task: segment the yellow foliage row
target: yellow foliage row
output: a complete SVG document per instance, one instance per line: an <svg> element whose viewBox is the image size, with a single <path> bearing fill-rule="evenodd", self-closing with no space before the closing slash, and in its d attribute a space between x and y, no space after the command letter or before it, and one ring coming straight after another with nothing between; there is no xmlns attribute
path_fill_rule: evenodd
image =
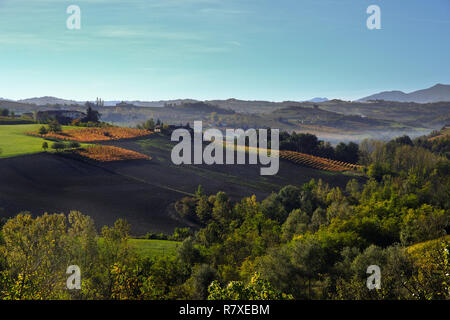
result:
<svg viewBox="0 0 450 320"><path fill-rule="evenodd" d="M302 153L291 151L280 151L280 158L285 159L290 161L317 169L336 172L352 170L356 170L361 167L361 166L339 161L329 159Z"/></svg>
<svg viewBox="0 0 450 320"><path fill-rule="evenodd" d="M90 128L76 129L66 130L59 133L55 133L51 132L43 135L39 135L38 133L30 133L41 137L62 140L69 140L81 142L88 142L105 141L125 139L135 138L149 135L149 134L153 133L147 130L129 128L113 127L99 128Z"/></svg>
<svg viewBox="0 0 450 320"><path fill-rule="evenodd" d="M150 161L151 157L140 153L125 149L113 146L94 145L83 149L76 150L75 152L80 155L87 158L98 161L103 162L119 161L128 160L137 160L141 159Z"/></svg>

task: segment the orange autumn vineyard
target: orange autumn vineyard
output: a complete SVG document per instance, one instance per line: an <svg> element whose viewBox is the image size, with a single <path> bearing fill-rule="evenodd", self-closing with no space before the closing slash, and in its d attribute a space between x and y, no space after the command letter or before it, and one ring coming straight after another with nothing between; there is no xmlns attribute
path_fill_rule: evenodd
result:
<svg viewBox="0 0 450 320"><path fill-rule="evenodd" d="M89 142L106 141L135 138L142 137L152 134L152 132L147 130L138 129L130 128L114 127L110 127L100 128L96 127L94 128L72 129L63 131L58 133L50 132L46 134L40 134L36 132L31 132L27 134L38 136L45 138L61 140L68 140L82 142Z"/></svg>
<svg viewBox="0 0 450 320"><path fill-rule="evenodd" d="M137 152L113 146L93 145L88 147L76 150L73 152L79 155L90 159L102 162L120 161L127 160L151 160L151 157Z"/></svg>
<svg viewBox="0 0 450 320"><path fill-rule="evenodd" d="M339 172L353 170L357 170L363 166L348 163L315 156L307 154L291 151L280 151L280 158L299 164L321 170Z"/></svg>
<svg viewBox="0 0 450 320"><path fill-rule="evenodd" d="M84 143L111 141L130 139L144 137L154 133L148 130L108 126L110 127L81 128L77 129L70 129L58 132L49 132L45 134L41 134L37 132L27 132L28 135L38 136L46 139L60 141L74 141ZM95 145L91 145L86 147L70 150L70 153L100 162L104 162L130 160L137 160L141 159L150 161L151 157L137 152L114 146Z"/></svg>

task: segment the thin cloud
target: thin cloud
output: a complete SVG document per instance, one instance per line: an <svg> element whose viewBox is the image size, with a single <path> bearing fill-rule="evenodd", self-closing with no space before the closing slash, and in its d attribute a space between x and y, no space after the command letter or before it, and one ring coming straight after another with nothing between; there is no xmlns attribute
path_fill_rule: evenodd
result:
<svg viewBox="0 0 450 320"><path fill-rule="evenodd" d="M105 26L107 27L102 27L97 30L92 32L92 36L96 37L117 38L132 38L155 39L160 39L177 40L190 41L197 40L195 41L205 40L205 37L199 34L198 32L194 33L160 30L150 30L151 28L141 28L133 26Z"/></svg>
<svg viewBox="0 0 450 320"><path fill-rule="evenodd" d="M241 10L236 10L221 8L204 8L199 10L201 11L199 12L206 14L213 14L232 15L238 15L243 14L246 12Z"/></svg>

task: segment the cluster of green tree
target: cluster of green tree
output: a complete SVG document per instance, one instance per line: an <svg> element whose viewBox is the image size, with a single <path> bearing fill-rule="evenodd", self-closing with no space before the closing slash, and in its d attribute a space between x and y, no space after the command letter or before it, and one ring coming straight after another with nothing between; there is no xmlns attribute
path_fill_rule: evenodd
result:
<svg viewBox="0 0 450 320"><path fill-rule="evenodd" d="M437 139L430 139L427 137L420 137L413 140L413 145L419 146L428 150L436 154L448 158L446 159L450 159L450 136L444 136Z"/></svg>
<svg viewBox="0 0 450 320"><path fill-rule="evenodd" d="M86 116L79 121L82 123L98 123L100 120L101 115L100 114L100 113L92 108L97 106L90 102L86 102L85 106L87 107L86 114ZM98 103L97 101L97 105L98 107Z"/></svg>
<svg viewBox="0 0 450 320"><path fill-rule="evenodd" d="M2 229L0 240L0 299L90 299L115 298L116 281L120 281L122 265L132 266L137 258L127 244L129 225L122 220L118 220L113 227L103 227L100 238L91 218L78 212L71 212L67 217L62 214L45 215L35 218L25 213L8 220ZM83 283L81 290L67 290L66 283L68 276L66 272L67 267L76 264L81 268Z"/></svg>
<svg viewBox="0 0 450 320"><path fill-rule="evenodd" d="M309 154L335 160L347 162L356 164L359 159L359 149L358 144L351 142L347 144L343 142L340 143L334 148L330 143L319 140L314 134L306 133L299 133L294 132L290 134L287 132L280 132L280 150L286 150Z"/></svg>
<svg viewBox="0 0 450 320"><path fill-rule="evenodd" d="M14 116L14 112L12 110L10 113L10 110L6 108L0 108L0 116L6 117L13 116Z"/></svg>
<svg viewBox="0 0 450 320"><path fill-rule="evenodd" d="M50 147L55 150L57 151L61 151L67 149L71 149L80 148L80 143L79 143L75 141L71 141L67 142L58 141L53 143L52 143ZM49 147L48 142L44 141L42 144L42 148L45 152Z"/></svg>
<svg viewBox="0 0 450 320"><path fill-rule="evenodd" d="M62 128L58 121L55 118L48 123L47 127L45 126L44 125L39 128L38 132L40 135L44 135L50 132L54 133L58 133L62 132Z"/></svg>
<svg viewBox="0 0 450 320"><path fill-rule="evenodd" d="M37 119L38 123L47 124L55 121L61 124L68 125L87 127L97 127L101 125L107 125L100 121L101 114L96 110L92 109L99 106L98 102L95 104L90 102L86 102L85 107L86 105L86 114L84 117L76 119L71 118L60 115L50 115L44 111L40 114L37 112L34 113L34 118Z"/></svg>
<svg viewBox="0 0 450 320"><path fill-rule="evenodd" d="M22 213L4 223L0 237L0 299L167 299L197 297L205 297L210 284L211 299L221 299L225 297L263 299L277 299L286 297L277 291L265 280L256 275L247 286L235 281L231 287L222 288L218 282L212 282L217 278L215 273L206 263L193 268L181 260L180 253L174 257L142 258L128 244L130 225L123 220L117 220L113 227L103 227L100 235L96 231L93 219L73 210L67 217L62 214L48 214L35 218L27 213ZM81 290L67 290L66 283L68 276L66 272L68 266L76 264L80 268L82 280Z"/></svg>
<svg viewBox="0 0 450 320"><path fill-rule="evenodd" d="M392 140L388 142L384 142L373 140L365 140L360 143L360 163L368 167L368 175L380 182L385 175L406 179L419 176L426 177L437 171L447 174L450 170L447 152L449 148L448 139L430 141L424 138L419 138L412 140L407 136L403 136ZM429 183L425 177L424 183Z"/></svg>
<svg viewBox="0 0 450 320"><path fill-rule="evenodd" d="M450 159L450 137L446 136L441 137L438 139L430 139L430 136L423 136L412 139L406 135L394 139L386 143L374 140L366 139L361 144L361 148L363 148L360 153L361 158L363 164L374 162L386 155L386 152L391 152L399 146L403 146L421 148L429 151L435 155L449 159ZM376 158L368 160L367 155L375 151L376 148ZM382 150L384 147L384 153Z"/></svg>
<svg viewBox="0 0 450 320"><path fill-rule="evenodd" d="M156 127L163 127L164 125L160 119L157 119L156 123L153 118L150 118L150 119L141 124L139 124L135 127L138 129L142 129L147 130L154 131Z"/></svg>
<svg viewBox="0 0 450 320"><path fill-rule="evenodd" d="M183 217L203 226L192 240L186 240L181 247L182 259L193 266L207 262L218 281L225 283L232 281L248 281L255 272L260 273L277 291L292 295L295 299L379 299L450 298L448 280L449 268L448 240L443 246L437 241L426 264L418 264L416 256L410 254L407 249L413 244L445 236L449 230L450 196L449 161L421 147L403 144L404 138L385 143L380 142L367 149L364 145L365 160L369 163L369 180L362 186L355 179L348 183L345 189L331 188L320 181L312 181L302 187L287 186L259 203L254 197L244 199L239 203L233 204L223 192L208 197L200 187L195 197L181 199L176 205L177 212ZM380 265L382 272L382 289L370 291L366 288L367 268L371 265Z"/></svg>

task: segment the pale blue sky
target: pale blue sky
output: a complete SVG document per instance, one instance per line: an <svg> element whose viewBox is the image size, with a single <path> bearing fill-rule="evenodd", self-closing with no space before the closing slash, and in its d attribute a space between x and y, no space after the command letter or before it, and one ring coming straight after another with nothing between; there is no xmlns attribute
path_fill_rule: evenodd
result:
<svg viewBox="0 0 450 320"><path fill-rule="evenodd" d="M153 100L179 98L212 99L232 98L275 101L307 99L318 96L332 98L355 99L378 91L395 89L411 91L441 83L450 83L450 0L184 0L0 0L0 97L15 99L47 95L80 100L94 99L98 96L106 100ZM382 14L382 30L369 31L366 27L366 8L372 4L380 5ZM66 29L66 8L72 4L80 6L82 14L81 30L72 31Z"/></svg>

